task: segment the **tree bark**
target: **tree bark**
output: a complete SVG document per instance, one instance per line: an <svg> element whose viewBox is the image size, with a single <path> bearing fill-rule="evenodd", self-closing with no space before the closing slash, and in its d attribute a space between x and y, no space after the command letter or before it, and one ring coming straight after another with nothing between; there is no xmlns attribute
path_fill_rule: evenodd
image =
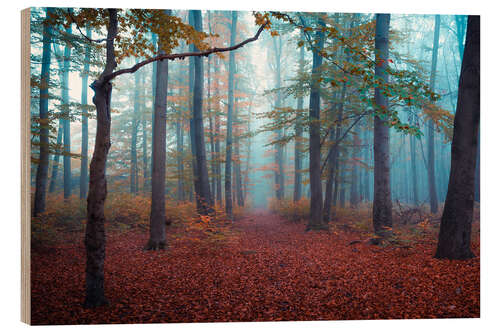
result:
<svg viewBox="0 0 500 333"><path fill-rule="evenodd" d="M231 50L229 57L229 66L228 89L228 100L227 123L226 146L225 171L225 180L224 184L225 194L225 211L229 219L233 220L232 201L232 186L231 182L232 168L232 129L234 102L234 83L235 61L235 52ZM236 29L238 14L236 11L232 11L231 35L230 40L230 45L234 44L236 33Z"/></svg>
<svg viewBox="0 0 500 333"><path fill-rule="evenodd" d="M430 201L430 207L431 213L437 213L438 207L438 202L436 189L435 168L435 145L434 141L435 131L435 126L434 122L431 118L428 122L428 137L427 141L428 147L428 177ZM430 88L431 91L435 91L434 90L437 62L437 58L439 46L440 15L435 15L434 39L432 57L431 67Z"/></svg>
<svg viewBox="0 0 500 333"><path fill-rule="evenodd" d="M48 171L49 153L49 126L48 113L49 91L50 70L51 52L51 45L52 27L48 24L44 24L43 29L42 36L42 64L40 82L39 120L40 122L40 134L39 163L37 167L35 191L34 208L33 214L35 217L46 210L46 196ZM53 8L46 8L46 15L47 19L53 11Z"/></svg>
<svg viewBox="0 0 500 333"><path fill-rule="evenodd" d="M384 235L387 228L392 228L392 208L390 178L390 160L389 137L389 128L385 122L377 113L374 118L374 188L373 211L373 222L374 230L377 235ZM383 83L388 81L387 64L389 45L388 37L390 21L390 14L376 14L375 46L376 62L375 77ZM375 100L380 112L387 112L388 104L388 100L387 96L383 95L380 88L375 87Z"/></svg>
<svg viewBox="0 0 500 333"><path fill-rule="evenodd" d="M412 200L413 203L416 207L419 203L418 190L417 171L417 167L416 164L417 160L416 151L416 140L415 136L411 135L410 138L410 144L411 166L411 171L412 189L413 193ZM414 119L412 115L410 115L410 124L415 125L415 121L412 119Z"/></svg>
<svg viewBox="0 0 500 333"><path fill-rule="evenodd" d="M114 50L114 39L117 33L118 23L116 9L108 9L109 19L106 46L106 63L105 68L99 79L93 82L91 86L95 93L93 99L97 112L97 129L94 150L90 166L89 192L87 200L87 221L85 233L86 261L86 295L84 306L91 308L109 304L104 292L105 231L104 205L107 194L106 171L106 161L110 146L110 130L111 118L110 109L112 86L110 82L102 79L106 75L112 73L116 65Z"/></svg>
<svg viewBox="0 0 500 333"><path fill-rule="evenodd" d="M283 160L284 148L280 141L276 146L276 150L275 161L277 166L277 170L275 172L275 177L276 197L279 201L284 199L284 171ZM274 48L276 69L275 86L278 90L276 94L275 109L281 108L282 99L281 92L279 89L281 85L281 66L282 44L282 39L281 35L277 37L272 39ZM278 140L282 139L283 133L283 128L279 128L275 132ZM279 42L278 44L277 39Z"/></svg>
<svg viewBox="0 0 500 333"><path fill-rule="evenodd" d="M235 138L235 155L234 157L235 161L234 170L235 175L236 195L236 201L239 207L243 207L244 205L243 191L242 184L241 165L240 150L240 146L239 133L236 133ZM234 112L234 123L239 124L238 117L238 113L239 109L237 108L238 103L234 103L236 104Z"/></svg>
<svg viewBox="0 0 500 333"><path fill-rule="evenodd" d="M302 144L303 134L302 119L299 115L304 107L304 99L302 93L300 93L297 100L297 118L295 126L295 136L294 159L294 192L293 201L296 202L300 200L302 196L302 175L301 171L302 167ZM299 68L299 73L304 73L305 57L305 49L303 44L300 49Z"/></svg>
<svg viewBox="0 0 500 333"><path fill-rule="evenodd" d="M320 131L321 127L320 120L320 67L322 64L322 57L318 51L322 50L324 46L324 33L320 28L316 33L315 39L317 43L313 52L312 79L309 108L309 128L310 132L309 137L309 169L311 194L310 205L310 218L306 230L317 230L326 229L329 227L323 222L322 209L323 204L322 193L321 170L321 135ZM325 24L320 20L319 26L323 26Z"/></svg>
<svg viewBox="0 0 500 333"><path fill-rule="evenodd" d="M69 43L67 43L64 50L63 83L63 87L67 87L62 91L63 101L64 118L63 123L63 140L64 154L63 159L64 181L64 198L67 199L71 196L72 188L71 158L71 133L70 129L71 121L70 115L69 84L69 74L70 66L71 48ZM70 35L72 31L71 24L66 30L66 34Z"/></svg>
<svg viewBox="0 0 500 333"><path fill-rule="evenodd" d="M210 181L209 181L207 164L205 138L203 122L203 62L201 57L194 57L194 70L193 93L193 125L196 163L195 163L197 183L198 183L196 195L197 207L199 215L207 215L212 214L214 210L213 205L213 199L210 190ZM195 30L202 32L202 19L200 10L194 10L192 13L193 21ZM196 46L193 51L198 52Z"/></svg>
<svg viewBox="0 0 500 333"><path fill-rule="evenodd" d="M90 45L87 45L85 49L85 54L83 71L82 76L82 82L81 103L83 107L82 118L82 131L81 154L80 179L80 198L82 199L87 197L88 189L88 107L88 100L87 95L88 85L88 81L90 65ZM86 29L86 34L90 39L92 35L92 30L88 26Z"/></svg>
<svg viewBox="0 0 500 333"><path fill-rule="evenodd" d="M154 111L153 142L152 175L151 213L150 218L150 236L148 242L145 247L146 250L157 250L164 249L166 245L166 223L165 200L165 184L166 162L166 113L168 85L168 61L164 60L157 63L156 73ZM161 48L161 44L158 44L159 54L165 53ZM167 15L170 15L171 10L166 10Z"/></svg>
<svg viewBox="0 0 500 333"><path fill-rule="evenodd" d="M136 71L134 74L134 82L135 86L134 93L134 102L132 118L131 135L131 151L130 149L131 157L130 180L130 192L133 194L137 194L138 190L138 183L137 150L137 134L138 130L139 110L139 75Z"/></svg>
<svg viewBox="0 0 500 333"><path fill-rule="evenodd" d="M474 185L480 116L480 16L469 15L468 20L465 46L460 76L457 109L454 121L454 129L451 154L451 167L448 188L440 229L436 254L435 258L462 259L467 259L474 256L470 248L474 201Z"/></svg>
<svg viewBox="0 0 500 333"><path fill-rule="evenodd" d="M59 117L59 121L57 134L56 145L57 147L52 160L52 171L50 181L49 189L49 193L54 193L56 189L58 172L60 161L61 152L59 148L61 146L63 137L63 119Z"/></svg>

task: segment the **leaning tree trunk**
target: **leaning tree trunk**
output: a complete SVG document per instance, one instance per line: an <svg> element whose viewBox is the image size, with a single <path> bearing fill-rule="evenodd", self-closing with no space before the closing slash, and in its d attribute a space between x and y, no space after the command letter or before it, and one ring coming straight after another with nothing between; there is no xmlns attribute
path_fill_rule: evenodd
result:
<svg viewBox="0 0 500 333"><path fill-rule="evenodd" d="M229 56L229 67L228 90L228 102L227 121L226 148L225 171L225 180L224 184L225 194L225 212L232 221L233 216L232 207L232 186L231 182L232 166L232 122L234 103L234 83L235 61L235 54L233 50ZM232 11L232 18L231 31L230 44L233 45L236 37L236 28L238 15L236 11Z"/></svg>
<svg viewBox="0 0 500 333"><path fill-rule="evenodd" d="M44 23L43 29L42 46L43 44L42 57L42 64L40 82L39 120L40 122L40 144L39 163L37 168L35 194L33 215L36 216L45 211L46 201L46 192L48 172L49 152L49 127L48 114L49 90L51 47L52 28L48 23ZM46 10L47 19L54 9L48 7Z"/></svg>
<svg viewBox="0 0 500 333"><path fill-rule="evenodd" d="M309 126L310 130L309 137L309 168L311 196L310 201L310 218L306 230L319 230L329 228L323 223L322 216L322 208L323 204L322 195L321 168L321 135L320 131L321 127L320 120L320 67L322 64L322 57L318 51L322 50L324 46L324 33L322 29L317 30L315 40L318 42L313 50L312 80L309 107ZM325 25L320 20L320 26Z"/></svg>
<svg viewBox="0 0 500 333"><path fill-rule="evenodd" d="M89 192L87 200L87 221L85 233L86 261L86 295L84 306L92 308L108 304L104 291L104 270L105 248L105 226L104 205L107 194L106 171L106 161L110 146L110 129L111 119L110 108L112 88L112 84L103 78L112 72L116 66L114 50L114 39L117 33L117 9L108 9L109 15L109 21L106 45L106 66L99 79L93 82L91 87L94 91L93 103L95 104L97 113L97 127L94 151L90 166Z"/></svg>
<svg viewBox="0 0 500 333"><path fill-rule="evenodd" d="M436 188L435 165L435 145L434 141L435 133L435 125L433 120L429 118L428 125L428 137L427 141L428 147L428 177L430 201L430 207L431 213L437 213L438 207L438 201ZM430 89L432 92L434 89L436 72L439 43L440 15L435 15L434 40L431 66Z"/></svg>
<svg viewBox="0 0 500 333"><path fill-rule="evenodd" d="M454 129L451 153L451 167L447 195L440 227L436 258L461 259L467 259L474 256L470 248L471 236L471 226L473 218L474 198L474 186L479 125L480 119L480 17L470 15L468 19L466 40L460 76L457 107L454 123Z"/></svg>
<svg viewBox="0 0 500 333"><path fill-rule="evenodd" d="M392 208L390 178L390 160L389 137L389 128L385 121L376 114L374 118L374 187L373 210L373 222L374 230L377 235L383 235L386 228L392 228ZM376 21L375 48L376 60L375 77L383 83L388 81L387 64L389 45L388 37L390 21L390 14L376 14ZM388 98L382 92L380 88L375 87L375 101L380 112L387 112L388 104Z"/></svg>
<svg viewBox="0 0 500 333"><path fill-rule="evenodd" d="M150 237L145 247L146 250L153 250L164 249L166 244L166 229L165 196L166 149L166 109L168 86L168 60L158 61L156 70L154 112L152 162L152 179L151 184L152 188L151 201L150 230ZM158 44L159 53L164 54L160 44ZM170 15L170 10L167 10L167 15Z"/></svg>
<svg viewBox="0 0 500 333"><path fill-rule="evenodd" d="M84 68L83 66L82 80L81 103L83 107L82 118L82 131L81 154L80 181L80 199L86 198L88 191L88 114L88 102L87 98L88 82L89 73L90 65L90 47L88 44L85 49ZM92 35L92 30L88 27L86 29L86 34L90 39Z"/></svg>

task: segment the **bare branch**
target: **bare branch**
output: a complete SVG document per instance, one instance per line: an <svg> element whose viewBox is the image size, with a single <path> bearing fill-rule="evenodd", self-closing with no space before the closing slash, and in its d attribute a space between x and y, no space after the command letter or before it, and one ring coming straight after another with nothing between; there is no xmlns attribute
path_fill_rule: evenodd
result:
<svg viewBox="0 0 500 333"><path fill-rule="evenodd" d="M214 53L219 53L231 51L238 49L249 43L257 40L264 29L268 24L268 23L261 25L257 32L254 36L243 41L235 45L221 48L217 47L211 48L207 50L198 52L190 52L174 54L164 54L153 57L140 62L129 68L119 70L109 74L103 77L103 81L109 81L122 74L129 73L133 73L142 67L150 63L157 61L168 60L183 59L187 57L198 56L204 56L206 57Z"/></svg>

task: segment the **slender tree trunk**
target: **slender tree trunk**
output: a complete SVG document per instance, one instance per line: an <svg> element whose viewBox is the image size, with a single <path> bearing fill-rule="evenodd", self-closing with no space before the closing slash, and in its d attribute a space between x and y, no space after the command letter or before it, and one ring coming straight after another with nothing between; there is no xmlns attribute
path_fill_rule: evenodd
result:
<svg viewBox="0 0 500 333"><path fill-rule="evenodd" d="M85 54L83 71L82 76L82 82L81 103L83 107L82 118L82 130L81 153L80 182L80 198L82 199L87 197L88 189L88 107L87 91L88 89L88 81L90 65L90 45L87 45L85 49ZM86 35L92 38L92 30L87 25L86 31Z"/></svg>
<svg viewBox="0 0 500 333"><path fill-rule="evenodd" d="M138 190L137 163L137 136L138 128L139 106L139 74L137 71L134 75L134 81L135 85L134 94L134 108L132 117L131 136L131 159L130 182L130 192L133 194L137 194Z"/></svg>
<svg viewBox="0 0 500 333"><path fill-rule="evenodd" d="M211 182L211 189L212 201L215 203L214 197L216 192L216 181L217 183L216 174L216 165L217 161L215 157L215 143L214 124L214 120L211 99L212 98L211 91L211 84L212 86L211 77L211 58L210 55L207 59L207 112L209 120L210 141L210 145L211 159L210 157L211 165L211 171L212 175ZM211 12L209 11L207 12L208 20L208 25L209 35L213 34L212 33L211 22Z"/></svg>
<svg viewBox="0 0 500 333"><path fill-rule="evenodd" d="M64 118L63 125L63 140L64 154L63 158L64 180L64 198L67 199L70 197L72 190L71 157L71 139L70 126L71 124L69 98L69 74L70 66L71 48L69 43L67 43L64 49L63 84L63 90L62 94L63 98ZM72 33L71 24L66 30L67 35Z"/></svg>
<svg viewBox="0 0 500 333"><path fill-rule="evenodd" d="M294 168L295 166L294 175L294 195L293 199L295 203L300 200L302 196L302 175L301 171L302 167L302 142L303 136L302 117L299 117L299 114L302 114L302 110L304 107L304 99L302 93L300 93L297 100L297 109L298 109L296 122L295 127ZM299 73L304 73L305 55L305 49L303 44L300 49L299 68Z"/></svg>
<svg viewBox="0 0 500 333"><path fill-rule="evenodd" d="M322 57L318 51L323 49L324 45L324 32L320 29L316 31L317 50L313 49L312 82L311 87L309 111L310 132L309 135L309 167L311 195L310 204L310 219L308 224L306 230L313 230L328 229L327 225L323 223L322 208L323 204L322 193L321 170L321 135L320 131L321 127L320 120L320 67L322 64ZM320 20L320 27L325 24Z"/></svg>
<svg viewBox="0 0 500 333"><path fill-rule="evenodd" d="M369 156L369 122L367 117L366 120L366 128L364 132L364 142L365 146L363 152L363 157L365 165L366 166L370 165ZM363 174L364 178L363 185L363 190L365 201L370 201L370 192L369 188L370 184L370 173L369 169L365 167L364 173Z"/></svg>
<svg viewBox="0 0 500 333"><path fill-rule="evenodd" d="M435 128L434 122L431 118L428 122L428 137L427 141L428 147L428 179L429 185L430 205L431 213L437 213L438 207L438 202L436 189L435 168L435 142L434 144ZM435 15L434 40L432 56L431 70L430 85L430 90L434 92L435 79L437 63L437 58L439 46L440 15Z"/></svg>
<svg viewBox="0 0 500 333"><path fill-rule="evenodd" d="M147 123L145 109L145 101L144 99L146 95L145 77L145 73L142 72L141 76L142 98L140 104L141 116L142 138L142 151L143 157L142 155L143 163L143 186L142 190L144 194L146 194L150 179L148 175L150 174L148 169L149 169L148 157L147 144Z"/></svg>
<svg viewBox="0 0 500 333"><path fill-rule="evenodd" d="M473 218L474 198L474 185L480 115L480 17L470 15L468 19L466 40L460 76L457 109L454 121L454 130L452 144L451 168L447 194L440 226L436 258L461 259L467 259L474 256L470 248L471 238L471 227Z"/></svg>
<svg viewBox="0 0 500 333"><path fill-rule="evenodd" d="M232 197L231 193L232 187L231 181L232 169L232 134L234 99L234 83L235 61L235 52L231 50L229 57L229 67L228 90L228 100L227 123L225 170L225 180L224 184L225 192L225 212L231 220L233 219L232 204ZM238 15L237 11L232 11L231 35L230 40L230 45L234 45L236 34L236 28Z"/></svg>
<svg viewBox="0 0 500 333"><path fill-rule="evenodd" d="M45 211L46 205L46 192L48 172L49 154L49 126L48 113L49 91L51 52L51 43L52 27L48 24L44 24L43 29L42 46L43 44L42 55L42 64L40 82L39 120L40 122L40 138L39 163L37 167L34 206L33 216L36 216ZM53 11L53 8L46 8L46 15L47 19Z"/></svg>
<svg viewBox="0 0 500 333"><path fill-rule="evenodd" d="M345 192L346 194L345 187L346 189L345 182L345 166L346 165L342 164L340 173L339 186L339 196L340 206L341 208L345 208L345 201L346 197Z"/></svg>
<svg viewBox="0 0 500 333"><path fill-rule="evenodd" d="M184 144L183 139L184 135L183 130L183 118L182 111L178 109L178 119L176 123L176 131L177 153L177 161L178 177L177 186L178 200L181 202L185 200L184 181Z"/></svg>
<svg viewBox="0 0 500 333"><path fill-rule="evenodd" d="M219 86L217 83L215 94L217 96L217 100L215 112L215 134L216 136L215 141L215 145L216 171L215 169L216 175L216 199L220 207L222 204L222 191L221 158L220 137L221 133L220 126L220 118L219 114L220 110L219 91ZM216 68L219 67L217 63Z"/></svg>
<svg viewBox="0 0 500 333"><path fill-rule="evenodd" d="M392 206L390 182L390 160L389 137L389 128L383 119L375 114L374 121L374 188L373 211L373 222L374 230L377 235L383 235L386 228L392 228ZM389 42L388 38L389 34L390 14L376 14L375 48L376 60L375 77L383 82L388 82L387 63L389 47ZM375 100L380 112L387 111L388 105L388 98L382 93L380 88L375 88Z"/></svg>
<svg viewBox="0 0 500 333"><path fill-rule="evenodd" d="M276 150L275 161L277 166L277 170L275 172L275 177L276 197L279 201L284 199L284 171L283 160L284 148L280 141L276 146ZM282 44L282 39L281 35L276 38L273 38L273 43L274 47L276 71L275 84L275 88L279 89L281 85L281 66ZM282 98L280 89L276 92L275 109L281 108ZM278 140L282 139L283 133L283 129L280 128L275 131Z"/></svg>
<svg viewBox="0 0 500 333"><path fill-rule="evenodd" d="M165 187L166 157L166 118L168 83L168 61L164 60L157 63L157 72L155 93L154 110L153 141L152 178L151 183L152 187L150 225L150 237L145 247L146 250L157 250L164 249L166 245ZM164 54L160 44L158 44L159 54ZM170 15L171 10L167 10L165 14Z"/></svg>
<svg viewBox="0 0 500 333"><path fill-rule="evenodd" d="M210 189L210 184L208 174L204 128L203 123L203 60L199 57L190 57L194 59L194 71L193 94L193 125L194 133L195 153L196 161L195 165L196 169L196 176L198 184L196 195L198 213L202 215L208 215L213 213L213 200ZM194 28L198 31L202 32L202 19L200 10L193 10L192 15L194 24ZM195 47L194 51L197 52L199 50Z"/></svg>
<svg viewBox="0 0 500 333"><path fill-rule="evenodd" d="M236 199L238 206L242 207L244 206L243 191L242 186L241 165L240 150L240 146L239 133L237 132L235 136L235 153L234 157L235 161L234 169L235 179L236 195ZM238 103L235 103L234 118L234 123L237 124L239 123L238 116L239 107L238 109Z"/></svg>
<svg viewBox="0 0 500 333"><path fill-rule="evenodd" d="M56 151L53 157L52 168L51 179L50 177L49 193L51 193L55 192L57 181L58 172L60 161L61 151L57 148L56 147ZM58 130L57 139L56 144L57 142L57 147L61 147L63 135L63 119L59 118Z"/></svg>
<svg viewBox="0 0 500 333"><path fill-rule="evenodd" d="M109 15L109 20L106 47L106 63L105 68L99 79L93 82L91 86L95 93L93 99L97 112L97 127L94 151L90 166L89 191L87 202L87 221L85 233L86 263L86 295L84 306L92 308L108 304L104 290L105 231L104 205L107 194L106 171L106 161L110 146L110 132L111 116L110 109L112 86L110 82L103 79L105 75L112 73L116 65L114 49L114 39L117 33L118 23L116 9L108 9Z"/></svg>
<svg viewBox="0 0 500 333"><path fill-rule="evenodd" d="M360 145L359 137L358 134L359 128L357 125L354 130L353 140L354 144L354 147L352 151L352 159L353 163L352 168L351 178L350 207L355 209L358 205L359 201L359 193L358 189L359 185L358 172L358 164L359 158L358 154L359 150L358 146Z"/></svg>
<svg viewBox="0 0 500 333"><path fill-rule="evenodd" d="M417 159L416 152L416 139L414 135L410 136L410 144L411 166L411 176L412 184L413 196L412 200L414 205L416 206L419 204L418 189L417 172L416 159ZM413 119L413 116L410 116L411 121L410 122L413 126L415 123Z"/></svg>
<svg viewBox="0 0 500 333"><path fill-rule="evenodd" d="M339 147L338 142L339 142L342 129L342 125L344 102L346 91L346 84L344 81L340 95L340 102L338 106L337 117L337 122L335 126L335 130L330 131L330 141L335 144L330 149L328 156L330 156L328 162L328 175L325 193L325 197L323 217L324 222L327 223L331 220L331 210L333 197L337 195L337 191L338 189L336 185L337 179L337 173L339 153ZM335 190L333 187L335 181Z"/></svg>

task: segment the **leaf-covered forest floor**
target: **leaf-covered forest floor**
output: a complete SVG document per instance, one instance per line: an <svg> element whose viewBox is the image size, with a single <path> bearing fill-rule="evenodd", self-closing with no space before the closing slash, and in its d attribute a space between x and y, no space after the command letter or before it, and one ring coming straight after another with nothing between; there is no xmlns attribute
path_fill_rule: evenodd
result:
<svg viewBox="0 0 500 333"><path fill-rule="evenodd" d="M224 242L208 242L188 237L175 237L175 224L167 228L169 246L167 250L147 253L143 248L148 239L148 231L143 228L108 232L105 271L105 290L110 302L109 306L96 309L83 309L85 260L82 232L78 232L78 241L59 241L51 246L32 248L32 324L76 324L99 323L256 321L285 320L339 320L362 319L479 317L480 284L479 237L478 224L476 220L473 236L473 250L477 257L466 261L433 260L436 243L435 233L424 234L406 246L391 244L383 246L371 245L364 234L351 227L334 228L329 232L305 232L305 222L290 223L277 215L264 212L255 212L235 222L232 227L235 233Z"/></svg>

